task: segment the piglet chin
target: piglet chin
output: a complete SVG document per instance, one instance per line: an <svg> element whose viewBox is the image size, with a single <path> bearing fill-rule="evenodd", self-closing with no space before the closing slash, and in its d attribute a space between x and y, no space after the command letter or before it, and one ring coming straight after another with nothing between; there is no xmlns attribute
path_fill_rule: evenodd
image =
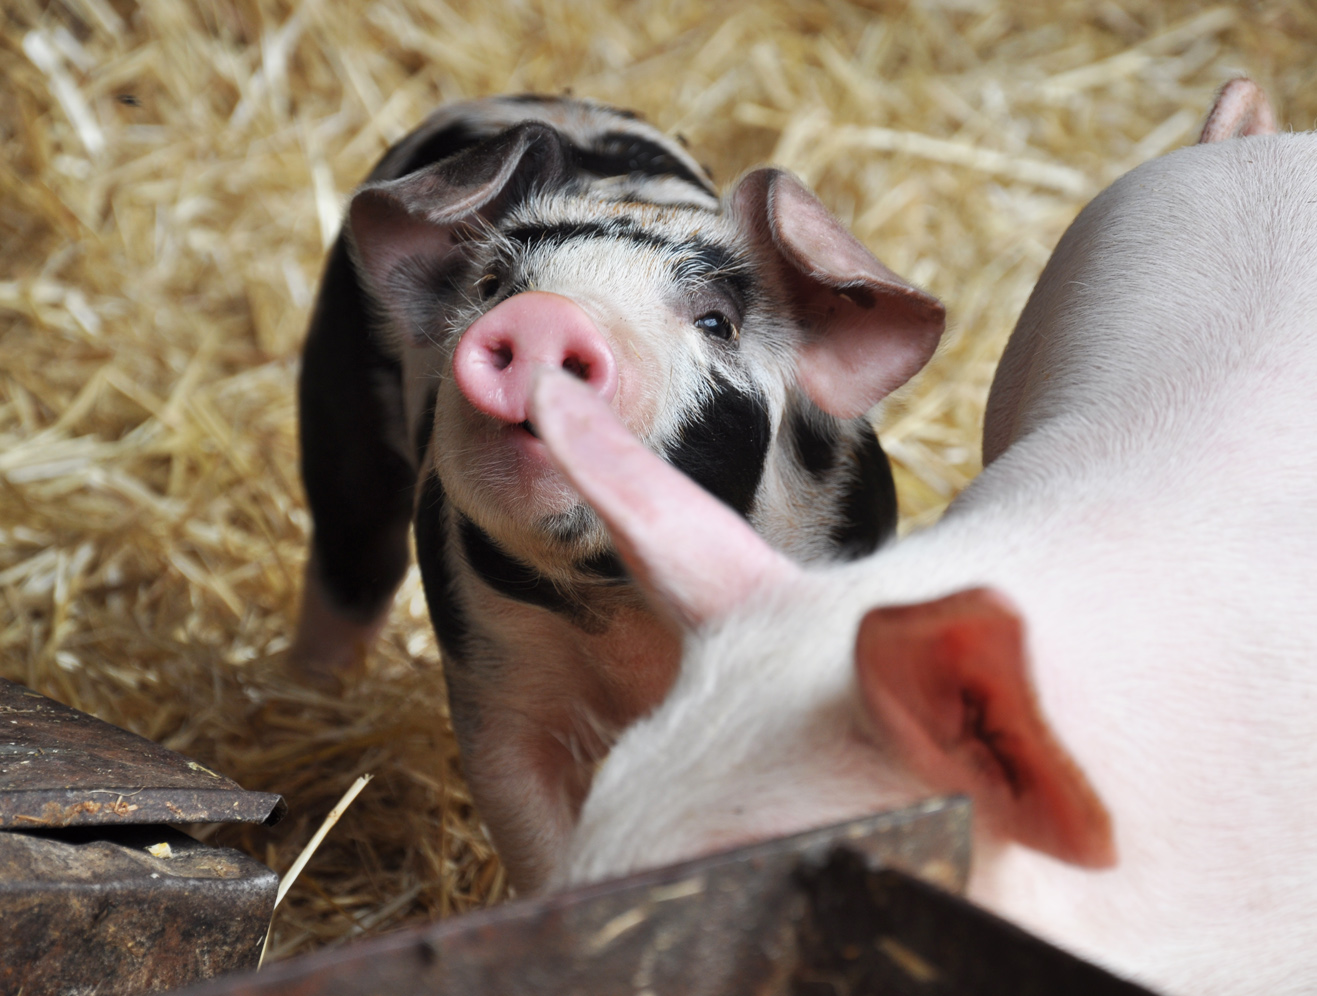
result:
<svg viewBox="0 0 1317 996"><path fill-rule="evenodd" d="M510 425L501 431L487 458L499 464L497 479L505 480L505 487L500 490L519 507L508 508L510 512L534 519L547 515L561 515L580 504L581 498L552 463L546 446L527 425Z"/></svg>
<svg viewBox="0 0 1317 996"><path fill-rule="evenodd" d="M436 437L432 451L435 468L456 506L487 529L510 540L509 529L516 534L544 519L566 515L582 502L579 496L552 464L546 446L523 425L498 422L472 414L457 439Z"/></svg>

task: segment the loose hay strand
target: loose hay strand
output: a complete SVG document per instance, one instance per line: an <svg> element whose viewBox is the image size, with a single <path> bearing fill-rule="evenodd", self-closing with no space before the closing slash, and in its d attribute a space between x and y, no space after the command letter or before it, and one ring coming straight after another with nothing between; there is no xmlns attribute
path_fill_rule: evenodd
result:
<svg viewBox="0 0 1317 996"><path fill-rule="evenodd" d="M976 473L983 398L1007 334L1057 237L1090 194L1139 161L1192 139L1217 86L1244 71L1267 87L1282 122L1303 130L1317 121L1317 10L1306 0L1213 4L1192 0L779 0L706 4L685 0L214 0L200 5L126 0L7 0L0 44L0 513L0 673L169 745L253 788L286 794L292 814L276 829L206 826L193 832L287 868L315 831L310 814L327 811L363 771L377 773L370 805L351 807L280 903L271 934L271 958L501 901L508 891L460 776L437 652L414 569L367 667L337 697L297 686L283 674L309 526L298 478L294 395L298 352L319 274L347 195L383 150L443 100L528 89L595 97L638 109L663 128L680 131L723 182L769 158L808 177L828 205L887 263L947 301L950 331L931 367L879 412L885 446L895 461L905 531L931 522Z"/></svg>
<svg viewBox="0 0 1317 996"><path fill-rule="evenodd" d="M276 910L311 858L348 808L373 777L369 772L357 778L334 807L326 816L319 827L288 869L280 879L275 897L274 908ZM267 930L258 966L264 963L269 948L270 930Z"/></svg>
<svg viewBox="0 0 1317 996"><path fill-rule="evenodd" d="M374 775L367 773L356 779L336 805L327 815L321 825L287 871L281 878L275 900L276 908L282 901L290 888L314 853L357 796L372 779Z"/></svg>

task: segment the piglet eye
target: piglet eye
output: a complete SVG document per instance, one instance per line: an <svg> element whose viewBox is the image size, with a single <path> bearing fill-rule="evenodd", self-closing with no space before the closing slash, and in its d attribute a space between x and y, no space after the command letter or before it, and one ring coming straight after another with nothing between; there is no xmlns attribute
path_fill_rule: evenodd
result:
<svg viewBox="0 0 1317 996"><path fill-rule="evenodd" d="M476 281L474 286L477 293L482 300L487 300L495 294L499 289L501 282L497 273L487 273Z"/></svg>
<svg viewBox="0 0 1317 996"><path fill-rule="evenodd" d="M720 312L712 311L695 319L694 325L710 336L727 341L736 341L739 335L739 331L729 318Z"/></svg>

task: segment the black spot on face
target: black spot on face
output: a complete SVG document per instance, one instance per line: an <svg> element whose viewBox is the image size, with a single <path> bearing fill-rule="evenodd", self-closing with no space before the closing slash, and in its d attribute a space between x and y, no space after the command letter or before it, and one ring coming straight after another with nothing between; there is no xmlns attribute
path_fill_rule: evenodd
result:
<svg viewBox="0 0 1317 996"><path fill-rule="evenodd" d="M854 474L839 507L841 520L831 533L840 560L854 560L870 554L883 542L894 534L897 521L897 499L889 462L876 436L870 431L864 434L854 453Z"/></svg>
<svg viewBox="0 0 1317 996"><path fill-rule="evenodd" d="M456 600L447 558L447 536L445 518L446 495L437 475L430 474L424 479L415 517L415 537L417 557L431 619L443 653L450 657L460 657L465 649L470 627Z"/></svg>
<svg viewBox="0 0 1317 996"><path fill-rule="evenodd" d="M713 395L704 406L684 423L678 443L668 454L668 461L745 517L749 514L763 473L770 439L770 421L766 404L760 396L740 390L717 376Z"/></svg>
<svg viewBox="0 0 1317 996"><path fill-rule="evenodd" d="M808 472L816 478L823 478L836 464L838 440L832 424L816 417L812 419L807 409L795 408L790 415L789 428L798 459Z"/></svg>

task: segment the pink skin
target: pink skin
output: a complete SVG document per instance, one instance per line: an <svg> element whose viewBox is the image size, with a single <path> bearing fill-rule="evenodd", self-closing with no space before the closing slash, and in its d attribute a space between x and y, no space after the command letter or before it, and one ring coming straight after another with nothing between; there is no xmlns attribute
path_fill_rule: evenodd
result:
<svg viewBox="0 0 1317 996"><path fill-rule="evenodd" d="M454 378L462 393L479 412L515 426L527 420L529 399L534 373L540 366L566 370L590 386L605 403L611 403L618 390L618 369L612 351L590 317L574 302L558 294L537 291L518 294L507 299L477 320L462 337L453 357Z"/></svg>
<svg viewBox="0 0 1317 996"><path fill-rule="evenodd" d="M1199 143L1203 144L1256 135L1268 135L1277 133L1275 117L1265 93L1256 83L1246 78L1235 78L1223 86L1201 132Z"/></svg>

